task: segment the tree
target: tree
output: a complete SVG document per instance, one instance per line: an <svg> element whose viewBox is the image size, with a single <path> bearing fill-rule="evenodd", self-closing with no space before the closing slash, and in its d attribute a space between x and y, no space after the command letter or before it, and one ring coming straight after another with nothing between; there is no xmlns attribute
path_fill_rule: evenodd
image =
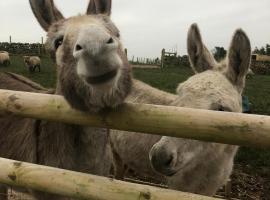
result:
<svg viewBox="0 0 270 200"><path fill-rule="evenodd" d="M254 49L253 54L260 54L260 49L259 51L258 47L254 47L256 48Z"/></svg>
<svg viewBox="0 0 270 200"><path fill-rule="evenodd" d="M261 47L260 51L259 49L259 54L264 55L266 55L266 51L264 47Z"/></svg>
<svg viewBox="0 0 270 200"><path fill-rule="evenodd" d="M225 47L215 47L214 51L213 52L215 58L218 62L219 61L226 57L227 51L223 48Z"/></svg>
<svg viewBox="0 0 270 200"><path fill-rule="evenodd" d="M270 45L268 44L266 44L266 55L270 56Z"/></svg>

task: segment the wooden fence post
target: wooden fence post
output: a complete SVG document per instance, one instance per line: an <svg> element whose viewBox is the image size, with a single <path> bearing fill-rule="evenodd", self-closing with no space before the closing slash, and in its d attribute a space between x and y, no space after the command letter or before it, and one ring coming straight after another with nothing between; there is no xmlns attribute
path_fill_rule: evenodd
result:
<svg viewBox="0 0 270 200"><path fill-rule="evenodd" d="M40 54L44 54L45 53L44 48L44 39L45 38L41 37L41 47L40 51L41 49Z"/></svg>
<svg viewBox="0 0 270 200"><path fill-rule="evenodd" d="M165 54L165 49L162 49L161 56L161 68L164 68Z"/></svg>

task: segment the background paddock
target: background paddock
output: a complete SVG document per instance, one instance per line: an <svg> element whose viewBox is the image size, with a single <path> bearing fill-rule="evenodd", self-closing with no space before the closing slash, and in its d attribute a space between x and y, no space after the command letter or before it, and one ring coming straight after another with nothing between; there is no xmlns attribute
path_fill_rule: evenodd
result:
<svg viewBox="0 0 270 200"><path fill-rule="evenodd" d="M270 173L270 151L264 150L258 150L250 148L241 148L237 156L235 169L232 178L232 185L233 197L241 199L270 199L270 179L269 181ZM174 93L177 84L181 81L184 81L193 74L189 67L181 66L176 67L170 67L162 69L134 69L134 76L139 79L153 86L166 91ZM258 75L254 75L252 78L247 80L247 84L245 92L252 104L252 114L259 114L270 115L270 76ZM8 67L4 67L0 66L0 71L9 71L21 74L43 85L43 86L52 88L55 87L55 67L51 60L47 57L42 57L42 73L30 74L24 65L22 56L11 56L11 65Z"/></svg>

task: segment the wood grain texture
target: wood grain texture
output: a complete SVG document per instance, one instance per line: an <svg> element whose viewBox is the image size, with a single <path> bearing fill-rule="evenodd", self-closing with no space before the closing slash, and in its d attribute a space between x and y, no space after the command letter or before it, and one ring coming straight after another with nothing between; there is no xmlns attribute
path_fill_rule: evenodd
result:
<svg viewBox="0 0 270 200"><path fill-rule="evenodd" d="M162 200L166 199L175 200L213 200L216 198L207 197L185 193L143 185L136 184L119 181L113 179L101 177L65 170L20 162L0 158L0 182L13 186L20 186L33 189L74 198L82 199L101 200Z"/></svg>
<svg viewBox="0 0 270 200"><path fill-rule="evenodd" d="M237 113L218 112L185 108L126 103L118 108L104 111L98 115L80 112L71 108L62 96L21 92L4 90L0 90L0 114L14 114L20 116L81 125L88 125L94 127L102 127L121 130L138 132L191 139L244 146L251 146L259 148L270 148L270 117L258 115L248 115Z"/></svg>

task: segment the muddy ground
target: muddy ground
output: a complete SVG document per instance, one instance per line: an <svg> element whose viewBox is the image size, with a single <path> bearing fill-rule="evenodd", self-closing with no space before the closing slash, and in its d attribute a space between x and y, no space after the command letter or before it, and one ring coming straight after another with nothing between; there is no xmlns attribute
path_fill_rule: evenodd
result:
<svg viewBox="0 0 270 200"><path fill-rule="evenodd" d="M235 164L235 169L232 176L232 197L245 200L270 200L270 169L268 168L263 168L263 167L255 169L249 165L241 165L237 164L236 166Z"/></svg>

